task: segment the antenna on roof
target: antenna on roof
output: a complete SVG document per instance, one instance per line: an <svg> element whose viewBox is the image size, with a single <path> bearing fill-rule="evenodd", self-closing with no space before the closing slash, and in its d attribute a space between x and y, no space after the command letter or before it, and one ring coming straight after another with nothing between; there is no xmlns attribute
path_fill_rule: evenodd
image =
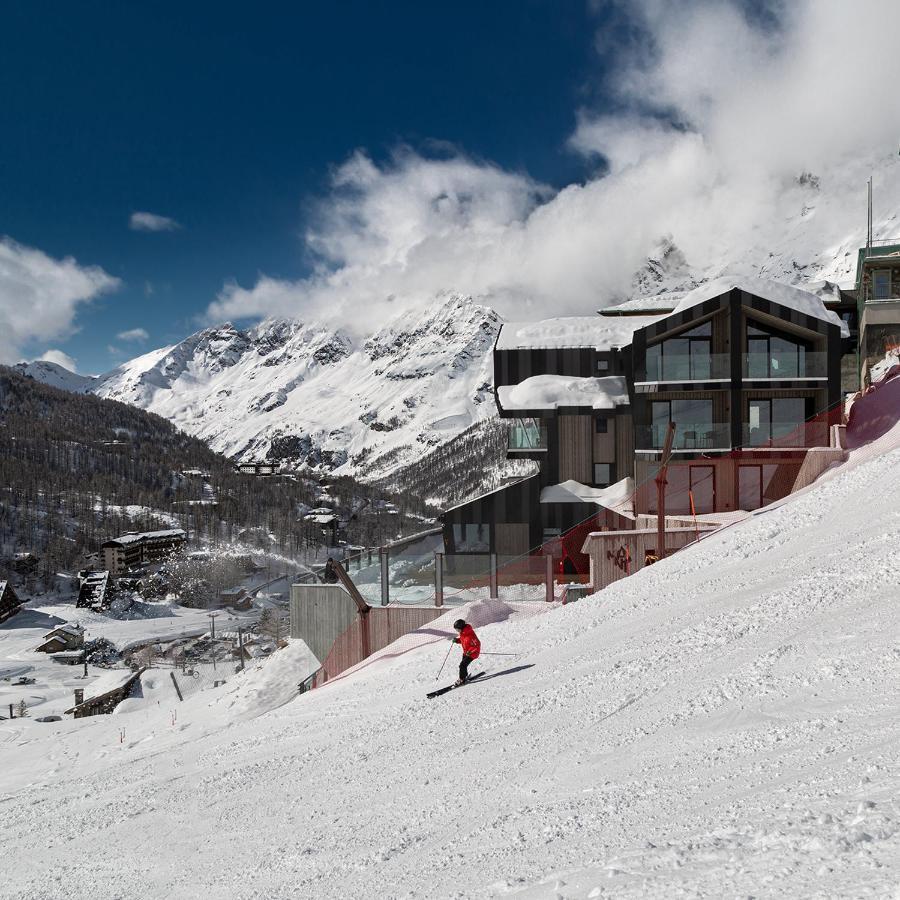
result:
<svg viewBox="0 0 900 900"><path fill-rule="evenodd" d="M871 175L867 182L868 190L868 201L867 232L866 257L868 257L871 249L873 237L873 180Z"/></svg>

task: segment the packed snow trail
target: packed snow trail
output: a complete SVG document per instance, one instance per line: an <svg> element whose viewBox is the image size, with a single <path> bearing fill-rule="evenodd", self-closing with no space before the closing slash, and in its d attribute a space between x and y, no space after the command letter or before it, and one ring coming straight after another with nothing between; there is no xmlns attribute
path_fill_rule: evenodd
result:
<svg viewBox="0 0 900 900"><path fill-rule="evenodd" d="M234 721L227 703L209 705L198 696L180 705L175 726L164 709L131 727L120 745L117 729L127 716L30 726L0 746L4 846L11 865L0 887L0 897L80 898L615 897L893 897L900 884L900 595L896 565L900 533L900 450L831 471L822 483L572 606L478 628L484 646L520 650L502 666L521 670L427 701L447 645L438 641L379 662L249 721ZM429 628L450 627L456 609Z"/></svg>

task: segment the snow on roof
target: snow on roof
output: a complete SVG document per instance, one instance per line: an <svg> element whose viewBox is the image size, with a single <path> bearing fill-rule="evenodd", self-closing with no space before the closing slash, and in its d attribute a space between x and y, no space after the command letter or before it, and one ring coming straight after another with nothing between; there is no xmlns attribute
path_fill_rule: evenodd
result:
<svg viewBox="0 0 900 900"><path fill-rule="evenodd" d="M678 303L685 295L685 291L676 291L645 297L633 298L624 302L598 309L598 314L602 316L608 316L629 315L639 313L665 313L673 311Z"/></svg>
<svg viewBox="0 0 900 900"><path fill-rule="evenodd" d="M73 635L80 635L83 631L83 627L77 623L65 623L45 634L45 639L48 639L60 633L67 633Z"/></svg>
<svg viewBox="0 0 900 900"><path fill-rule="evenodd" d="M3 596L2 595L6 589L7 585L7 580L0 580L0 596Z"/></svg>
<svg viewBox="0 0 900 900"><path fill-rule="evenodd" d="M497 389L499 401L504 410L553 409L570 406L585 406L595 409L611 409L618 405L627 405L629 400L624 376L582 377L545 374L530 377L515 385L502 386Z"/></svg>
<svg viewBox="0 0 900 900"><path fill-rule="evenodd" d="M707 283L688 293L677 305L674 312L679 313L736 288L774 303L794 309L803 314L840 326L843 338L849 336L848 327L835 312L826 308L821 298L808 291L770 280L741 276L726 276Z"/></svg>
<svg viewBox="0 0 900 900"><path fill-rule="evenodd" d="M502 327L497 340L496 349L505 350L536 348L556 349L561 348L590 348L600 351L606 351L629 344L635 331L656 321L658 317L640 316L618 318L593 316L556 318L530 322L506 323Z"/></svg>
<svg viewBox="0 0 900 900"><path fill-rule="evenodd" d="M634 481L631 477L627 477L605 488L589 487L574 480L570 480L543 488L540 497L540 503L591 503L614 511L622 515L633 519L633 497L635 489Z"/></svg>
<svg viewBox="0 0 900 900"><path fill-rule="evenodd" d="M168 529L146 532L127 532L111 540L106 542L106 544L130 544L142 541L146 539L155 539L181 537L185 537L185 532L181 529Z"/></svg>

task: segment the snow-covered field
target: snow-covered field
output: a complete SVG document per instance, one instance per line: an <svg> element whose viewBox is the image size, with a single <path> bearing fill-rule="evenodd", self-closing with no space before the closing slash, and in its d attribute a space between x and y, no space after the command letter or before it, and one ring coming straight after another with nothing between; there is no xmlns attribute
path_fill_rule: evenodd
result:
<svg viewBox="0 0 900 900"><path fill-rule="evenodd" d="M428 627L431 639L292 700L293 685L311 664L302 646L289 648L213 693L205 692L172 709L146 705L130 719L120 744L121 715L45 725L2 723L0 790L8 868L0 884L0 897L80 898L631 897L897 897L900 887L900 602L896 565L900 531L900 426L883 435L873 426L877 443L859 448L817 484L584 601L480 628L484 650L516 655L482 657L490 676L462 690L426 701L448 646L437 632L458 610Z"/></svg>

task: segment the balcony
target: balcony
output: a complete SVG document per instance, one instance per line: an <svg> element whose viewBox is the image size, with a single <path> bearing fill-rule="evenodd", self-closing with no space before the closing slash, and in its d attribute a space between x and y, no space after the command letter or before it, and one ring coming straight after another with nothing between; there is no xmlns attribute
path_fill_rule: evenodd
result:
<svg viewBox="0 0 900 900"><path fill-rule="evenodd" d="M547 428L532 419L522 419L511 422L508 429L507 446L507 452L523 454L538 452L547 452Z"/></svg>
<svg viewBox="0 0 900 900"><path fill-rule="evenodd" d="M688 452L710 450L727 450L731 448L730 427L729 423L677 423L673 444L673 452ZM663 450L668 424L660 424L636 429L635 438L635 446L637 451L650 452Z"/></svg>
<svg viewBox="0 0 900 900"><path fill-rule="evenodd" d="M672 383L726 381L730 379L730 354L709 354L692 353L683 355L671 354L660 356L648 356L644 366L637 368L635 375L636 383Z"/></svg>
<svg viewBox="0 0 900 900"><path fill-rule="evenodd" d="M829 425L824 422L805 422L801 423L782 423L762 424L758 426L742 425L742 447L747 448L773 449L784 448L803 448L829 446Z"/></svg>
<svg viewBox="0 0 900 900"><path fill-rule="evenodd" d="M768 353L763 352L743 354L743 379L773 381L792 380L827 379L827 354L822 352L794 352Z"/></svg>

